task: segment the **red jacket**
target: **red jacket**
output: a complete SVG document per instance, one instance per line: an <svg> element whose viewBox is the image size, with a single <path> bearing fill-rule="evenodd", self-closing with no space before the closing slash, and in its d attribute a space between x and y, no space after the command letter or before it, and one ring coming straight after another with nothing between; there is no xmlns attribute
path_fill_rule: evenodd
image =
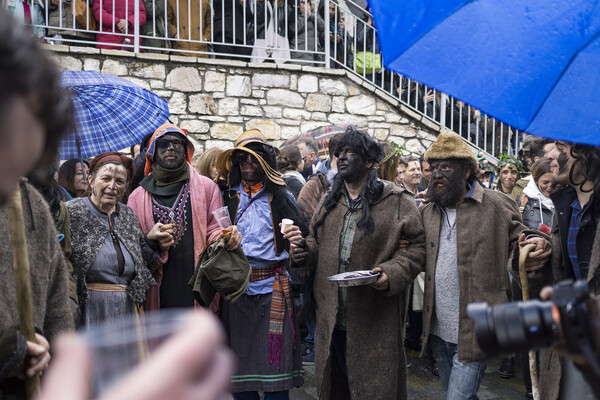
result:
<svg viewBox="0 0 600 400"><path fill-rule="evenodd" d="M133 44L133 36L135 19L134 14L135 0L94 0L92 10L101 32L109 32L107 33L96 33L97 48L116 49L126 49L133 50L132 48L120 46L127 38L129 43ZM142 26L146 21L146 12L142 0L139 0L139 25ZM117 27L117 24L120 19L126 19L128 22L127 35L122 34ZM110 43L119 44L119 46L114 46L103 44L101 43ZM141 38L138 43L141 45Z"/></svg>

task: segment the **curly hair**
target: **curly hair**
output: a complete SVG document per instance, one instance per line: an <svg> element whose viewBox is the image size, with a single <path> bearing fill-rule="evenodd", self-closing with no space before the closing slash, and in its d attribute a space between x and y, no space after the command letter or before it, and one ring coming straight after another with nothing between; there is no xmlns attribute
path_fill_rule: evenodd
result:
<svg viewBox="0 0 600 400"><path fill-rule="evenodd" d="M23 24L19 24L4 9L0 9L0 61L0 109L4 109L8 103L19 97L25 99L28 106L45 129L45 141L44 150L39 162L39 166L50 166L55 160L60 138L65 132L73 131L75 126L71 98L65 89L61 86L59 71L55 63L51 58L48 51L44 50Z"/></svg>
<svg viewBox="0 0 600 400"><path fill-rule="evenodd" d="M578 186L582 192L594 191L594 197L600 197L600 191L600 169L600 147L574 143L571 144L570 153L574 160L573 165L569 173L569 181L574 186ZM581 182L575 182L574 177L574 168L577 163L580 167L581 175L583 179ZM583 187L588 182L593 182L593 188L589 190L584 190Z"/></svg>
<svg viewBox="0 0 600 400"><path fill-rule="evenodd" d="M360 155L365 161L376 163L380 161L384 155L381 145L378 143L365 132L354 127L350 126L338 144L335 157L339 156L339 149L349 146L353 152ZM384 184L379 179L375 168L370 168L368 172L366 183L360 194L362 201L362 215L356 226L362 230L359 240L373 233L374 229L374 222L371 216L370 209L370 205L382 195ZM327 216L336 205L342 194L345 183L339 175L336 175L332 188L325 197L322 207L325 210L319 219L314 223L314 235L318 243L318 228L324 223Z"/></svg>

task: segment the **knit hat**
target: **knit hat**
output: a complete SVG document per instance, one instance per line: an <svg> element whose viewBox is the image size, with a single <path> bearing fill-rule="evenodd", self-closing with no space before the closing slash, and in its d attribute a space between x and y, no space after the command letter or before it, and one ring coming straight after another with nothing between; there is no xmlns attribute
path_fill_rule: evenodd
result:
<svg viewBox="0 0 600 400"><path fill-rule="evenodd" d="M444 129L439 135L436 141L431 145L430 149L426 152L424 157L427 162L431 160L458 159L471 160L475 165L479 164L472 148L458 135L452 131Z"/></svg>
<svg viewBox="0 0 600 400"><path fill-rule="evenodd" d="M219 156L216 163L216 167L219 172L219 177L228 177L233 164L232 155L237 149L248 153L255 157L260 164L268 179L272 182L278 185L284 186L286 185L280 173L265 161L258 153L247 147L250 143L260 143L260 144L272 147L278 156L280 152L279 149L268 142L265 136L257 129L251 129L242 133L235 143L235 148L227 150Z"/></svg>
<svg viewBox="0 0 600 400"><path fill-rule="evenodd" d="M173 134L180 134L186 142L186 159L188 163L191 163L194 151L194 147L191 141L188 139L186 130L181 129L175 125L170 123L165 123L158 128L151 137L146 154L146 162L144 172L146 176L149 175L152 170L152 163L154 162L154 158L156 147L156 140L163 136L170 133Z"/></svg>

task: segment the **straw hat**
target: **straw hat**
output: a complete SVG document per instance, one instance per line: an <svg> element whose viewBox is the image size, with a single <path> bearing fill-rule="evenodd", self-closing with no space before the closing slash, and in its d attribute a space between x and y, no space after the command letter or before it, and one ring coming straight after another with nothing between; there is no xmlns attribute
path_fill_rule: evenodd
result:
<svg viewBox="0 0 600 400"><path fill-rule="evenodd" d="M264 135L257 129L251 129L242 133L235 142L235 148L227 150L219 156L216 163L216 167L219 172L219 176L224 177L228 177L233 164L232 156L236 150L240 150L249 153L257 159L266 175L267 179L278 185L285 186L285 183L280 173L271 166L258 154L247 146L253 143L259 143L273 148L277 156L280 152L278 148L269 143Z"/></svg>

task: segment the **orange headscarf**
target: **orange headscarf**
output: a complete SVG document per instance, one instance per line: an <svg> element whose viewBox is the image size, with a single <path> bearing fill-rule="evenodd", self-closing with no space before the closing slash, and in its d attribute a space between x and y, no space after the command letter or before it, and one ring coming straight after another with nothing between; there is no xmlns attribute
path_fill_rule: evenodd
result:
<svg viewBox="0 0 600 400"><path fill-rule="evenodd" d="M152 170L152 164L154 161L154 156L156 148L155 144L157 139L167 134L172 133L176 133L182 135L186 141L186 158L187 162L191 163L193 157L194 151L194 147L191 141L188 139L187 130L181 129L175 125L170 123L165 123L158 128L151 137L146 155L146 162L144 172L146 176L149 175Z"/></svg>

